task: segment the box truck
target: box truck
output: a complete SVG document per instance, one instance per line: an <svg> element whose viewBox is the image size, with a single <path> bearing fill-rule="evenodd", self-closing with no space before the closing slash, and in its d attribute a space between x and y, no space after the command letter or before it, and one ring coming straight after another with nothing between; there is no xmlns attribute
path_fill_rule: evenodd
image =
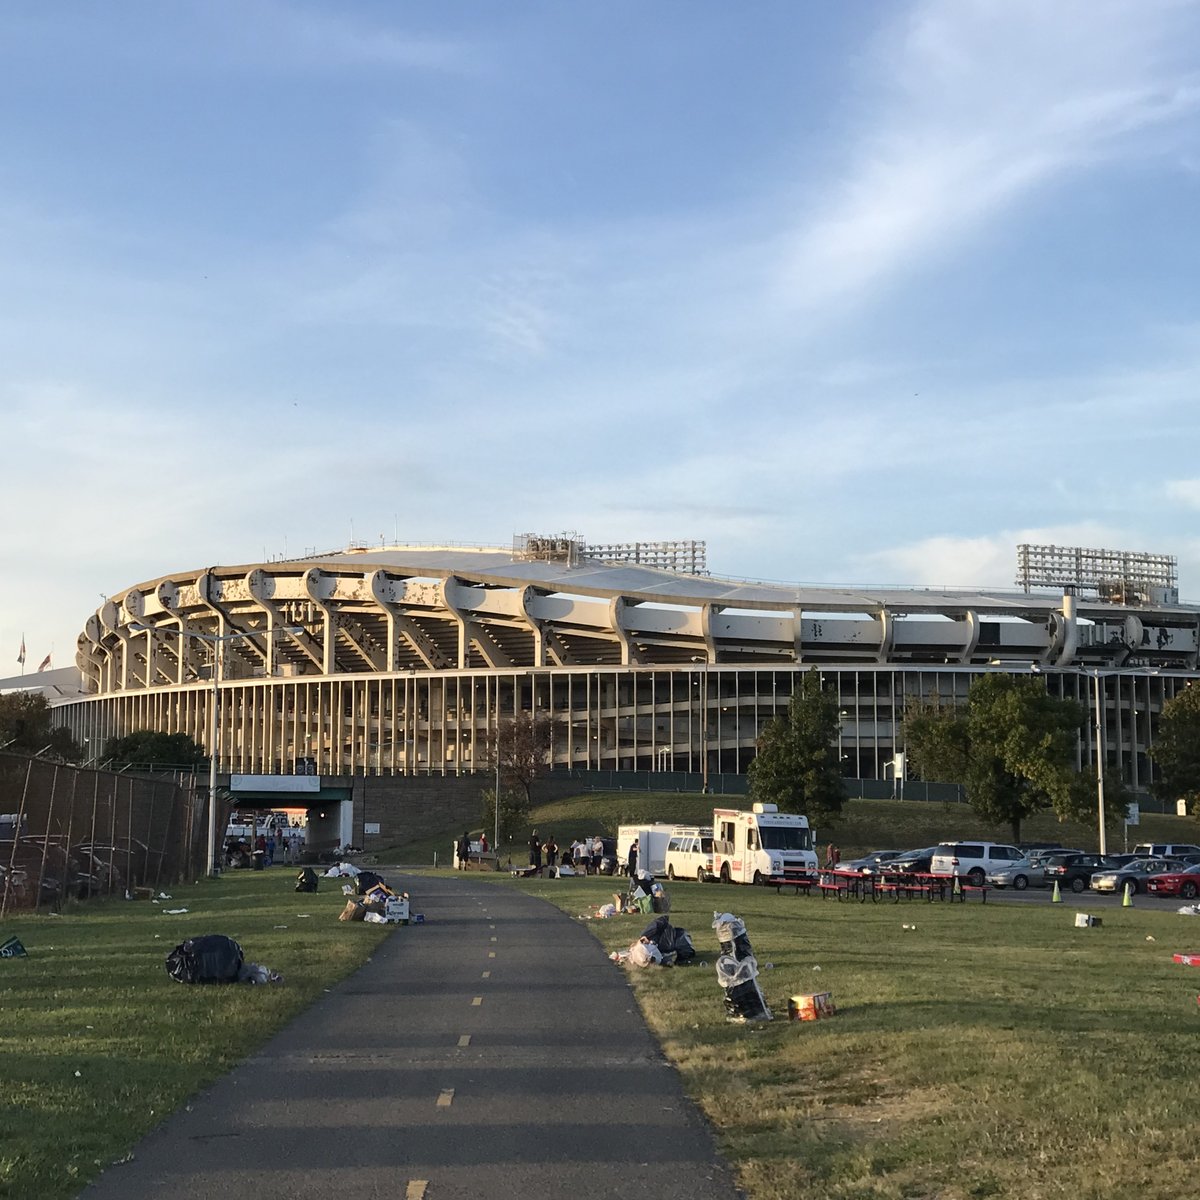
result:
<svg viewBox="0 0 1200 1200"><path fill-rule="evenodd" d="M817 872L817 860L807 816L779 812L775 804L755 803L750 811L727 809L714 809L713 872L722 883L776 884L812 876Z"/></svg>
<svg viewBox="0 0 1200 1200"><path fill-rule="evenodd" d="M623 872L628 870L630 848L636 839L638 846L637 869L656 875L665 873L665 853L676 825L664 823L649 823L637 825L622 825L618 827L617 846L616 850L618 870Z"/></svg>

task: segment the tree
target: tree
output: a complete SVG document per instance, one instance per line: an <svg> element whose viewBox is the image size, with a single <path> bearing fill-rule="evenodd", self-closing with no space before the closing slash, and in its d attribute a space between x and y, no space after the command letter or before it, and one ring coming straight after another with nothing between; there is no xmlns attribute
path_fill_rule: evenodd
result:
<svg viewBox="0 0 1200 1200"><path fill-rule="evenodd" d="M1154 742L1149 752L1158 768L1153 786L1156 795L1165 800L1184 799L1193 813L1200 805L1200 688L1189 685L1163 705Z"/></svg>
<svg viewBox="0 0 1200 1200"><path fill-rule="evenodd" d="M104 750L104 759L112 765L155 766L178 768L193 768L207 763L207 752L188 735L180 733L170 734L152 730L137 730L125 736L110 739Z"/></svg>
<svg viewBox="0 0 1200 1200"><path fill-rule="evenodd" d="M824 818L840 812L847 797L838 752L839 710L836 698L824 689L816 670L808 670L800 679L791 697L785 715L772 719L758 739L756 756L749 768L749 792L751 801L775 804L780 811L804 813L813 818Z"/></svg>
<svg viewBox="0 0 1200 1200"><path fill-rule="evenodd" d="M501 789L500 796L499 842L510 842L524 822L528 812L528 805L522 792ZM496 828L495 807L495 787L484 788L481 794L482 808L482 824L484 832L491 836ZM492 848L498 852L499 844Z"/></svg>
<svg viewBox="0 0 1200 1200"><path fill-rule="evenodd" d="M82 749L73 739L65 727L52 725L54 710L39 692L12 692L0 696L0 746L21 752L46 755L69 761L78 761L83 755Z"/></svg>
<svg viewBox="0 0 1200 1200"><path fill-rule="evenodd" d="M1075 756L1079 731L1087 715L1075 701L1051 697L1040 679L997 673L980 677L972 684L964 710L944 707L936 697L931 703L910 705L904 721L904 737L909 759L923 778L963 784L968 803L984 821L1009 825L1014 843L1019 840L1022 821L1033 813L1051 808L1062 818L1085 819L1095 811L1096 795L1095 773L1076 771ZM1109 789L1114 795L1113 816L1123 812L1119 784L1115 780Z"/></svg>
<svg viewBox="0 0 1200 1200"><path fill-rule="evenodd" d="M533 783L547 770L554 738L558 725L555 719L545 714L522 712L512 717L499 719L489 741L489 760L494 768L498 757L502 784L521 789L523 800L523 814L530 808Z"/></svg>

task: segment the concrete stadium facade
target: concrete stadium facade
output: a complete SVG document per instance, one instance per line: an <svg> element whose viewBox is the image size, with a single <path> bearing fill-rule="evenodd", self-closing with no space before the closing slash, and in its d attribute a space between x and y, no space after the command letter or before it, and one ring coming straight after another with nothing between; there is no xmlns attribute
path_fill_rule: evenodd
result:
<svg viewBox="0 0 1200 1200"><path fill-rule="evenodd" d="M500 548L424 547L353 549L292 560L184 571L130 587L88 618L76 654L86 697L59 705L58 720L91 746L140 728L186 733L207 746L213 697L219 696L217 744L222 771L252 775L288 775L309 759L320 776L461 776L489 770L487 741L498 720L524 710L557 717L554 769L685 773L696 776L745 774L764 724L784 708L799 672L816 669L837 695L842 709L841 752L847 777L882 780L893 770L905 702L917 697L962 698L979 673L1040 671L1052 691L1089 705L1099 680L1107 762L1136 790L1154 779L1148 750L1161 704L1200 675L1200 608L1183 604L1118 604L1074 595L896 589L862 590L742 582L623 563L537 560ZM1080 738L1080 763L1094 755L1091 727Z"/></svg>

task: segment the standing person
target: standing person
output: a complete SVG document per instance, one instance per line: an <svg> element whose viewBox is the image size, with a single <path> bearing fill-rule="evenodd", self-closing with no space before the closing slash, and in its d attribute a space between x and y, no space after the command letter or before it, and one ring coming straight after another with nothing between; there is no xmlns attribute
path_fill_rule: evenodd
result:
<svg viewBox="0 0 1200 1200"><path fill-rule="evenodd" d="M458 870L465 870L469 858L470 850L469 833L465 831L458 843L457 849L458 865Z"/></svg>
<svg viewBox="0 0 1200 1200"><path fill-rule="evenodd" d="M600 875L601 863L603 855L603 839L598 835L592 838L591 848L590 873Z"/></svg>
<svg viewBox="0 0 1200 1200"><path fill-rule="evenodd" d="M485 832L481 834L480 843L480 851L481 855L486 855L489 851L489 843Z"/></svg>
<svg viewBox="0 0 1200 1200"><path fill-rule="evenodd" d="M549 872L553 875L558 853L558 847L555 841L552 833L548 833L546 841L542 848L545 855L545 864Z"/></svg>
<svg viewBox="0 0 1200 1200"><path fill-rule="evenodd" d="M542 851L538 831L534 829L528 842L529 850L529 866L535 869L535 873L540 874L542 862Z"/></svg>
<svg viewBox="0 0 1200 1200"><path fill-rule="evenodd" d="M265 866L272 866L274 861L276 846L276 841L274 832L273 830L268 833L266 844L266 855Z"/></svg>
<svg viewBox="0 0 1200 1200"><path fill-rule="evenodd" d="M629 848L628 857L627 873L630 878L634 878L637 873L637 864L639 849L639 841L636 837Z"/></svg>

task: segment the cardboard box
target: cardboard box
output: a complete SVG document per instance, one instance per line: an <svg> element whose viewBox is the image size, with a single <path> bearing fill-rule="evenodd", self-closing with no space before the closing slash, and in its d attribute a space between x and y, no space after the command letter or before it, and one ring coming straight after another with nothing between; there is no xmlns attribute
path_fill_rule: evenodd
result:
<svg viewBox="0 0 1200 1200"><path fill-rule="evenodd" d="M1103 923L1101 918L1084 913L1076 913L1074 923L1076 928L1100 927Z"/></svg>
<svg viewBox="0 0 1200 1200"><path fill-rule="evenodd" d="M834 1016L836 1011L830 992L800 994L789 998L788 1007L789 1020L811 1021Z"/></svg>
<svg viewBox="0 0 1200 1200"><path fill-rule="evenodd" d="M383 914L386 921L407 924L410 918L410 906L408 897L390 897L385 901Z"/></svg>

